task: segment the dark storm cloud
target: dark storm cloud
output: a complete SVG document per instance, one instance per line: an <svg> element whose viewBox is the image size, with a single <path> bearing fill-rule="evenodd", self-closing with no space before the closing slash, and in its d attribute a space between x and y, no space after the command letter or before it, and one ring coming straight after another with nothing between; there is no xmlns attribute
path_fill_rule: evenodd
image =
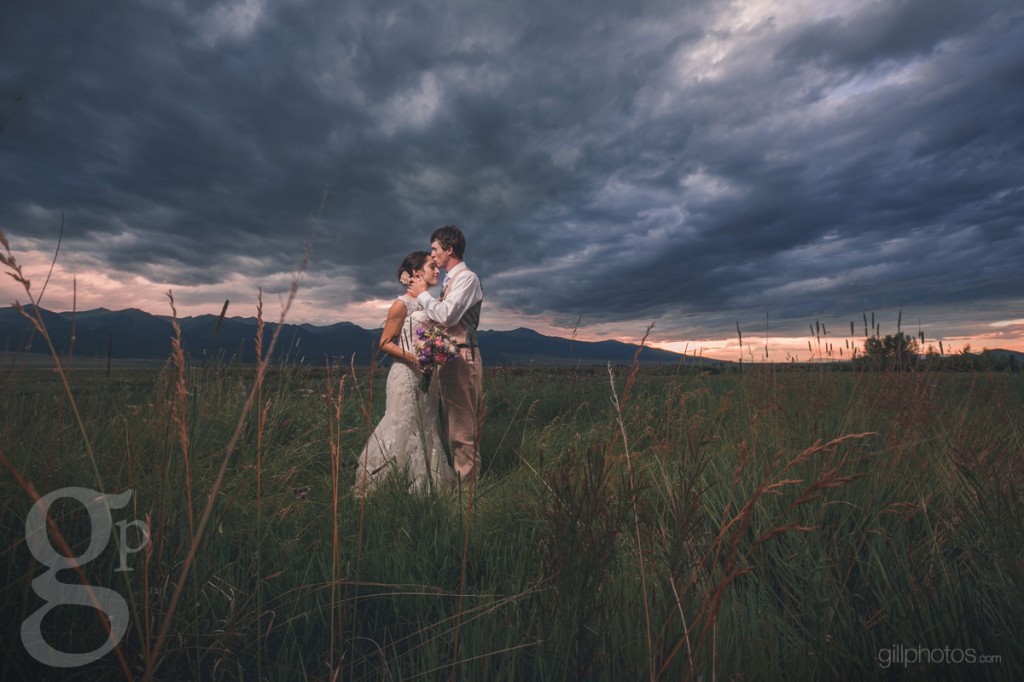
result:
<svg viewBox="0 0 1024 682"><path fill-rule="evenodd" d="M803 329L807 318L894 306L968 306L994 320L1020 302L1024 192L1024 14L1014 3L911 0L889 3L812 3L788 16L756 11L758 2L732 6L711 2L571 3L363 2L112 3L101 11L74 3L21 2L7 10L0 37L0 221L8 233L52 240L64 210L66 249L89 254L105 267L179 285L217 283L238 272L258 279L295 269L326 189L310 272L322 278L344 270L334 302L390 296L396 259L425 243L431 228L454 220L467 229L470 261L484 275L489 302L570 325L584 312L584 324L658 321L661 333L730 333L736 321L772 315Z"/></svg>
<svg viewBox="0 0 1024 682"><path fill-rule="evenodd" d="M986 29L963 38L960 30L932 35L933 49L954 38L960 43L903 80L898 71L909 66L888 64L851 75L822 70L811 61L796 65L783 33L755 41L759 54L780 57L710 86L696 85L679 98L695 103L696 115L682 117L703 123L687 140L685 155L736 189L718 199L698 200L685 218L647 250L634 254L612 283L592 282L562 290L561 306L588 289L623 316L683 310L714 314L726 309L743 318L769 306L786 318L868 307L967 303L981 299L1020 298L1021 220L1021 92L1006 81L1022 58L1020 21L983 21ZM720 125L699 110L706 102L719 111ZM682 197L666 198L666 205L689 205L689 191ZM643 233L640 222L627 223L631 238ZM858 32L857 16L847 18L847 29ZM916 34L913 53L928 52ZM637 180L650 190L657 182Z"/></svg>
<svg viewBox="0 0 1024 682"><path fill-rule="evenodd" d="M994 17L1002 3L988 0L966 4L957 0L935 0L928 2L913 0L897 0L892 2L868 4L848 18L832 17L811 23L798 29L779 55L799 64L812 61L828 67L858 70L888 61L898 62L928 55L941 48L944 42L969 34Z"/></svg>

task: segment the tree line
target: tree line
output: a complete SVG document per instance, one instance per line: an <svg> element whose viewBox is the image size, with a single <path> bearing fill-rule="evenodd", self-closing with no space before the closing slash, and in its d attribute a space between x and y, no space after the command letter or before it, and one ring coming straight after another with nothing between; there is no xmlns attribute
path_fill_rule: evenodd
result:
<svg viewBox="0 0 1024 682"><path fill-rule="evenodd" d="M872 336L864 340L863 354L859 354L854 357L854 366L861 369L871 369L897 371L926 370L943 371L1005 371L1016 373L1021 371L1021 364L1013 353L996 353L986 349L979 353L973 353L968 345L957 353L945 354L930 346L922 353L922 341L901 331L884 337Z"/></svg>

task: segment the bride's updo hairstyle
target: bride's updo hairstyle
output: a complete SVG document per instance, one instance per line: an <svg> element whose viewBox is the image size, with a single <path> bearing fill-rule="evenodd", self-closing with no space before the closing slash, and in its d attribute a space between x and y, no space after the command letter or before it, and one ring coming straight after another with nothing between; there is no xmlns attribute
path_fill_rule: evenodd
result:
<svg viewBox="0 0 1024 682"><path fill-rule="evenodd" d="M397 276L400 283L407 286L411 281L414 271L423 269L427 260L430 256L429 252L423 251L414 251L405 257L397 272Z"/></svg>

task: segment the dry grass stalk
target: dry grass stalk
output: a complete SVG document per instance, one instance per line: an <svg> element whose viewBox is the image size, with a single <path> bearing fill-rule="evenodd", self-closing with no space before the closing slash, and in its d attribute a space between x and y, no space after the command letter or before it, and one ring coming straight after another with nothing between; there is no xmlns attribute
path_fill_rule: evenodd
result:
<svg viewBox="0 0 1024 682"><path fill-rule="evenodd" d="M177 428L177 434L182 454L185 471L185 487L190 539L193 539L195 534L192 495L192 481L188 435L185 415L187 398L186 367L182 342L182 336L172 292L168 290L167 294L172 312L171 324L174 334L171 338L172 351L171 358L176 371L174 397L171 402L171 417Z"/></svg>
<svg viewBox="0 0 1024 682"><path fill-rule="evenodd" d="M282 330L289 310L297 295L301 276L309 262L312 240L312 235L306 246L303 260L298 271L292 280L288 295L283 306L279 322L274 332L265 358L261 359L257 366L257 374L252 388L247 397L231 438L225 449L220 466L190 548L183 565L154 646L148 657L144 678L148 682L152 680L157 662L182 595L185 583L189 575L221 488L232 455L245 427L248 415L256 398L257 388L261 385L269 364L270 357Z"/></svg>
<svg viewBox="0 0 1024 682"><path fill-rule="evenodd" d="M22 268L13 254L6 237L0 229L0 243L5 251L0 254L0 264L8 268L7 274L22 286L33 308L31 315L17 300L13 304L17 312L31 323L47 344L51 357L55 364L55 369L61 381L65 396L68 400L76 420L98 487L103 490L102 481L91 442L70 386L68 375L64 368L43 320L40 310L41 293L38 298L31 293L31 282L24 274Z"/></svg>
<svg viewBox="0 0 1024 682"><path fill-rule="evenodd" d="M789 532L809 533L817 529L794 522L783 522L782 518L798 506L806 504L820 497L823 491L842 487L863 475L840 475L845 459L820 475L769 522L770 529L756 536L745 551L740 550L743 539L748 537L758 503L763 496L780 494L784 488L805 483L802 478L782 478L791 470L807 462L815 455L833 451L844 442L861 439L878 434L868 432L841 436L824 443L819 442L807 448L783 465L781 451L773 460L750 496L736 512L732 512L732 502L727 503L716 535L709 550L695 566L681 593L685 594L701 584L704 572L718 568L717 574L707 573L713 580L706 590L698 616L669 653L662 659L658 674L662 675L684 645L692 661L696 660L704 646L713 635L727 589L739 578L753 571L749 559L757 548L768 541ZM750 450L744 442L741 446L730 487L735 494L752 457ZM700 671L691 664L687 679L692 679ZM696 639L696 646L692 646L691 639Z"/></svg>
<svg viewBox="0 0 1024 682"><path fill-rule="evenodd" d="M628 438L623 419L623 406L632 393L639 367L639 356L654 325L653 322L647 329L634 355L633 365L625 385L621 404L615 389L614 376L609 363L608 369L611 386L611 397L616 414L616 418L619 429L616 435L621 434L629 482L629 489L634 520L634 529L637 546L637 558L641 579L645 620L645 630L649 664L649 676L652 681L656 678L652 638L652 631L648 595L647 580L639 517L637 506L637 494Z"/></svg>
<svg viewBox="0 0 1024 682"><path fill-rule="evenodd" d="M346 375L342 374L337 383L337 393L335 394L332 366L328 361L326 365L325 380L325 397L331 417L328 421L330 456L331 460L332 512L331 595L331 603L338 605L332 619L332 627L337 627L338 637L337 644L339 652L344 652L344 623L348 576L342 576L340 557L341 553L341 534L339 500L341 493L341 483L340 479L342 444L341 445L342 432L341 428L342 408ZM328 661L334 661L336 655L334 651L335 641L332 637L328 657ZM344 581L345 585L343 599L338 600L337 590ZM336 670L340 671L342 661L339 653Z"/></svg>

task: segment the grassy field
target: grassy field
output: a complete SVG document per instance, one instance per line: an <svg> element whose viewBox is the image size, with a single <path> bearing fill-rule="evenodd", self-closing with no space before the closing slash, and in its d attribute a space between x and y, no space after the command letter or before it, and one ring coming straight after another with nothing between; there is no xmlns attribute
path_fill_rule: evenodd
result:
<svg viewBox="0 0 1024 682"><path fill-rule="evenodd" d="M317 680L921 679L1012 679L1024 674L1024 419L1024 382L1019 375L796 371L747 366L743 373L711 375L686 369L491 370L485 378L484 476L474 489L415 496L397 479L364 500L350 493L354 461L383 408L384 371L291 367L268 370L221 364L190 365L177 359L160 369L75 369L68 375L25 367L0 373L0 542L0 679ZM50 508L50 543L97 556L56 574L58 582L106 587L123 596L130 617L119 647L94 662L65 668L45 667L25 650L20 625L45 604L32 582L48 570L26 543L26 522L35 499L71 485L110 494L132 491L130 502L110 511L110 537L93 537L98 526L81 502L58 498ZM40 624L46 641L59 652L90 653L108 638L100 608L65 597Z"/></svg>

